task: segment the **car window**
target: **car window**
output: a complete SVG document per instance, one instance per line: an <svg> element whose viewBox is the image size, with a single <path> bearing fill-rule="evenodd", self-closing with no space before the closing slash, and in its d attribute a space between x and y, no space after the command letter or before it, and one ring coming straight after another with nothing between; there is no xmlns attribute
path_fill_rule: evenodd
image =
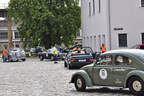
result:
<svg viewBox="0 0 144 96"><path fill-rule="evenodd" d="M90 53L92 53L92 49L90 48L85 48L85 50L84 48L85 52L89 54Z"/></svg>
<svg viewBox="0 0 144 96"><path fill-rule="evenodd" d="M110 55L105 55L107 56L100 56L98 59L98 63L96 64L101 65L112 65L112 58L114 58Z"/></svg>
<svg viewBox="0 0 144 96"><path fill-rule="evenodd" d="M119 56L116 56L115 60L115 64L118 65L131 65L132 64L132 60L129 58L125 56L117 55Z"/></svg>

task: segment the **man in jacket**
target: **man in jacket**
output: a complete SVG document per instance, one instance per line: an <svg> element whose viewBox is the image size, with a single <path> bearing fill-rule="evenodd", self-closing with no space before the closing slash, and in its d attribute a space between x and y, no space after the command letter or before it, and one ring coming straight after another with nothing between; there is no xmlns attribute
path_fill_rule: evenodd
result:
<svg viewBox="0 0 144 96"><path fill-rule="evenodd" d="M7 60L8 54L6 46L3 50L2 54L3 62L6 62Z"/></svg>
<svg viewBox="0 0 144 96"><path fill-rule="evenodd" d="M106 47L103 43L102 46L100 48L102 53L106 52Z"/></svg>
<svg viewBox="0 0 144 96"><path fill-rule="evenodd" d="M56 47L54 45L53 50L54 62L55 63L57 63L57 59L58 51Z"/></svg>

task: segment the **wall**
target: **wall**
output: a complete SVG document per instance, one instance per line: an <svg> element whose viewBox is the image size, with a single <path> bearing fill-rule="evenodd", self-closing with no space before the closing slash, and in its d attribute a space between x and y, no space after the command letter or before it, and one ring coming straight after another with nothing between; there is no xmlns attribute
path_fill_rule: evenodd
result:
<svg viewBox="0 0 144 96"><path fill-rule="evenodd" d="M118 34L121 33L125 33L129 34L127 36L128 48L130 48L135 45L137 44L141 44L142 43L141 40L141 33L144 32L144 6L142 9L140 6L140 0L111 0L110 7L111 5L111 23L112 39L112 49L119 49L118 38ZM112 30L115 28L123 28L123 30L116 30L118 31ZM122 48L121 46L120 48ZM125 48L124 46L123 48Z"/></svg>
<svg viewBox="0 0 144 96"><path fill-rule="evenodd" d="M107 2L106 0L101 0L100 5L99 7L99 0L95 0L95 12L94 14L93 7L93 0L82 0L81 3L82 12L81 10L82 23L82 27L83 39L83 46L88 46L93 47L91 48L95 51L100 51L100 46L102 43L106 43L105 44L108 50L109 48L109 42L108 21ZM91 13L89 16L89 1L91 4ZM100 10L99 8L100 6ZM105 35L105 39L104 37Z"/></svg>

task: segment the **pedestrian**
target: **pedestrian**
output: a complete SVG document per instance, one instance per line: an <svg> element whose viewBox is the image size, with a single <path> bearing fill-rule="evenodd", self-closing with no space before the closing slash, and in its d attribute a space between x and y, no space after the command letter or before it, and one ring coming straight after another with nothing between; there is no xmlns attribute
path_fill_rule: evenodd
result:
<svg viewBox="0 0 144 96"><path fill-rule="evenodd" d="M58 51L56 47L54 45L53 48L53 53L54 59L54 63L57 63L57 59Z"/></svg>
<svg viewBox="0 0 144 96"><path fill-rule="evenodd" d="M102 46L100 48L102 53L106 52L106 47L103 43Z"/></svg>
<svg viewBox="0 0 144 96"><path fill-rule="evenodd" d="M7 62L8 52L6 46L3 50L2 54L3 62Z"/></svg>

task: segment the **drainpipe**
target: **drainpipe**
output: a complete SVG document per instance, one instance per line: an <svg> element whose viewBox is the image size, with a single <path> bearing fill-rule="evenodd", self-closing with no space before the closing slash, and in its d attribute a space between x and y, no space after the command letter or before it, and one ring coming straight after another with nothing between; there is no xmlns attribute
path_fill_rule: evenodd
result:
<svg viewBox="0 0 144 96"><path fill-rule="evenodd" d="M110 9L111 4L111 0L107 0L108 6L107 10L108 8L107 12L108 10L108 26L109 38L109 48L111 51L112 47L112 43L111 36L112 38L111 33L111 7Z"/></svg>

